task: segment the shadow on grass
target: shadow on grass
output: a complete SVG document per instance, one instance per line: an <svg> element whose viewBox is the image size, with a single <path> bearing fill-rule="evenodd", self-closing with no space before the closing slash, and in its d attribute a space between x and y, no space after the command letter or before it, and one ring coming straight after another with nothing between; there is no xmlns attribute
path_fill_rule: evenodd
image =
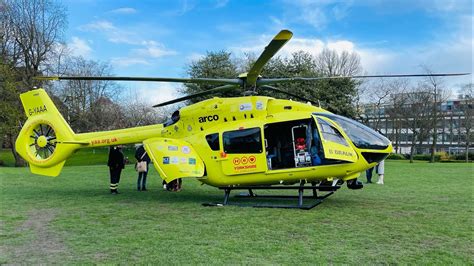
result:
<svg viewBox="0 0 474 266"><path fill-rule="evenodd" d="M50 200L62 199L80 202L90 202L101 201L107 199L110 201L117 201L121 203L129 203L152 202L171 204L182 204L192 203L200 205L203 203L222 203L224 198L224 192L218 189L208 188L200 189L195 187L191 187L180 192L171 192L160 189L151 189L145 192L127 188L119 189L120 194L116 195L111 194L110 191L104 188L93 188L89 189L77 188L44 188L36 194L43 200ZM237 204L242 204L242 207L251 207L251 205L269 204L282 205L296 205L298 200L297 198L288 199L260 198L245 199L235 197L240 193L232 193L228 203ZM328 205L335 208L347 207L353 205L357 205L359 199L352 197L341 197L343 193L347 193L347 191L341 191L325 199L321 205ZM315 200L309 198L304 200L305 206ZM266 193L266 195L278 195L274 194Z"/></svg>

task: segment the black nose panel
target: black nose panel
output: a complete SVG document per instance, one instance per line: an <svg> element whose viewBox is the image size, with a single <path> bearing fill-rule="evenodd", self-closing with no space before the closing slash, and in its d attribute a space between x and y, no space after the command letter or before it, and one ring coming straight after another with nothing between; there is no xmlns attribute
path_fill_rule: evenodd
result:
<svg viewBox="0 0 474 266"><path fill-rule="evenodd" d="M379 162L385 159L388 155L387 153L380 153L366 152L362 152L362 155L368 163Z"/></svg>

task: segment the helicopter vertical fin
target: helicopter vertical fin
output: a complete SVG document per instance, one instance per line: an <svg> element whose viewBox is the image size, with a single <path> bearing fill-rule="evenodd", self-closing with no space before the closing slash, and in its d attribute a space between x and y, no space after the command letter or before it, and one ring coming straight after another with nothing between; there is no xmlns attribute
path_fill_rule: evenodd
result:
<svg viewBox="0 0 474 266"><path fill-rule="evenodd" d="M31 172L37 174L49 176L58 176L66 159L77 149L88 143L83 143L75 141L75 134L66 121L62 116L44 89L37 89L26 92L20 95L21 100L27 119L19 134L15 144L16 151L29 163Z"/></svg>
<svg viewBox="0 0 474 266"><path fill-rule="evenodd" d="M144 141L143 142L146 151L153 162L156 169L162 179L168 182L178 178L189 177L202 177L204 174L204 163L192 146L186 141L177 139L161 138L151 138Z"/></svg>

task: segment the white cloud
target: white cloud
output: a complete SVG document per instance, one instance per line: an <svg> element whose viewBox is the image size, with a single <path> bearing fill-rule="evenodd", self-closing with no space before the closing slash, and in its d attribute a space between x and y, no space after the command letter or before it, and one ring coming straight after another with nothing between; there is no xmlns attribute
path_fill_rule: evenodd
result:
<svg viewBox="0 0 474 266"><path fill-rule="evenodd" d="M413 46L403 49L393 50L386 41L372 43L367 46L358 45L356 42L344 39L327 40L323 40L316 38L294 38L287 43L277 55L286 57L297 51L301 50L309 53L313 55L317 55L325 48L335 50L339 53L343 51L354 52L360 55L363 71L369 74L410 74L423 72L420 66L421 64L431 66L434 72L473 72L473 52L472 54L474 40L471 34L466 36L466 29L455 32L448 36L444 35L438 39L428 43ZM230 50L239 56L244 53L253 53L259 55L272 37L273 36L263 35L255 40L242 46L231 47ZM465 76L463 77L452 77L445 79L445 84L449 87L459 87L459 84L472 81L472 76ZM472 17L462 19L461 28L466 26L466 21L472 22ZM378 48L381 46L385 48Z"/></svg>
<svg viewBox="0 0 474 266"><path fill-rule="evenodd" d="M174 99L183 96L179 92L180 84L175 83L157 82L156 83L152 82L137 82L134 86L137 90L142 97L143 95L149 105L153 105Z"/></svg>
<svg viewBox="0 0 474 266"><path fill-rule="evenodd" d="M81 26L79 27L81 30L88 31L105 31L116 30L116 28L111 22L104 20L98 20L100 21L95 21Z"/></svg>
<svg viewBox="0 0 474 266"><path fill-rule="evenodd" d="M145 59L144 58L130 57L114 57L116 58L112 58L111 61L112 65L122 67L126 67L134 65L150 65L151 63Z"/></svg>
<svg viewBox="0 0 474 266"><path fill-rule="evenodd" d="M137 10L133 8L129 7L122 7L124 8L120 8L109 11L109 13L118 14L122 14L124 15L129 14L133 14L137 13Z"/></svg>
<svg viewBox="0 0 474 266"><path fill-rule="evenodd" d="M120 67L128 67L134 65L152 65L150 59L154 59L177 54L177 52L168 49L164 47L164 45L155 41L143 41L140 46L141 48L132 49L129 53L129 55L125 57L117 57L112 59L112 63Z"/></svg>
<svg viewBox="0 0 474 266"><path fill-rule="evenodd" d="M317 1L305 0L285 0L284 2L288 5L286 17L293 21L310 25L317 29L325 28L330 22L334 20L338 21L343 19L347 16L354 1L348 0L344 1L336 0L321 0Z"/></svg>
<svg viewBox="0 0 474 266"><path fill-rule="evenodd" d="M326 45L322 40L317 39L313 39L295 38L295 39L290 41L286 46L282 48L281 53L286 55L287 56L295 52L302 50L307 52L313 55L316 55L321 52Z"/></svg>
<svg viewBox="0 0 474 266"><path fill-rule="evenodd" d="M216 0L215 8L220 8L224 7L228 4L229 0Z"/></svg>
<svg viewBox="0 0 474 266"><path fill-rule="evenodd" d="M105 20L99 20L80 26L79 29L85 31L94 32L98 32L106 36L107 40L113 43L119 43L136 45L141 43L141 39L137 34L136 30L128 30L125 28L120 28L115 26L112 22Z"/></svg>
<svg viewBox="0 0 474 266"><path fill-rule="evenodd" d="M190 55L186 56L186 60L188 63L192 62L197 61L205 57L205 55L204 54L196 53L191 53Z"/></svg>
<svg viewBox="0 0 474 266"><path fill-rule="evenodd" d="M72 54L76 56L80 56L85 57L85 58L90 57L91 51L92 53L92 49L89 45L88 42L84 40L74 36L71 41L71 42L68 43L68 46L71 50Z"/></svg>
<svg viewBox="0 0 474 266"><path fill-rule="evenodd" d="M394 69L390 67L397 63L397 59L400 55L389 50L358 47L354 42L347 40L329 40L325 41L317 38L293 38L278 52L277 56L289 57L293 52L303 51L315 56L317 55L326 48L334 50L339 53L343 51L352 52L359 54L363 71L373 74L379 73L377 74L388 73ZM231 47L230 49L239 56L241 53L253 53L258 56L263 50L272 36L264 35L259 38L257 42L253 44L249 44L241 47Z"/></svg>
<svg viewBox="0 0 474 266"><path fill-rule="evenodd" d="M151 57L152 58L157 58L170 55L175 55L178 53L174 51L167 49L163 44L155 42L156 41L143 41L142 44L145 48L134 49L133 52L139 56L145 57L147 58Z"/></svg>
<svg viewBox="0 0 474 266"><path fill-rule="evenodd" d="M109 42L120 44L125 44L131 46L127 56L113 58L112 61L115 65L122 67L126 67L134 65L151 65L150 58L160 58L166 56L177 55L176 51L166 48L165 45L154 40L145 39L141 30L130 28L124 28L118 27L109 21L104 20L100 20L81 26L80 29L86 31L98 32L105 36Z"/></svg>
<svg viewBox="0 0 474 266"><path fill-rule="evenodd" d="M300 17L298 18L303 21L311 25L316 28L321 28L325 27L328 21L326 17L325 11L320 8L314 7L316 8L304 8L301 10L302 12Z"/></svg>

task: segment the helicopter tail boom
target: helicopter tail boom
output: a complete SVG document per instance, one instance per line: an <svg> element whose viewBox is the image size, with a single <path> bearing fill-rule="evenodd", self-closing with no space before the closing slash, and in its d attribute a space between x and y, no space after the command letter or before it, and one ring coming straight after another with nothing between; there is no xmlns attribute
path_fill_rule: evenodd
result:
<svg viewBox="0 0 474 266"><path fill-rule="evenodd" d="M27 118L27 120L21 130L15 144L16 149L20 156L28 162L32 173L49 176L58 176L67 158L71 156L75 150L82 148L117 145L142 142L144 140L154 136L164 128L162 124L117 130L76 134L74 132L56 107L44 89L36 89L24 93L20 96Z"/></svg>

